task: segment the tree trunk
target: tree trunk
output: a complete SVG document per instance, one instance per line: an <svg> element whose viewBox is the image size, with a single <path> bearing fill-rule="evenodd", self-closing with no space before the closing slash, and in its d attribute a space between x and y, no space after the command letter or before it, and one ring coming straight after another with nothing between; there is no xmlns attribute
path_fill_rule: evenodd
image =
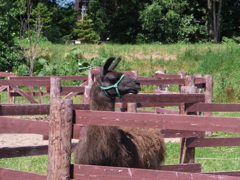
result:
<svg viewBox="0 0 240 180"><path fill-rule="evenodd" d="M215 43L219 43L220 41L220 30L221 14L222 4L222 0L219 0L217 3L216 0L208 0L207 18L207 23L206 21L207 28L208 40L213 42Z"/></svg>
<svg viewBox="0 0 240 180"><path fill-rule="evenodd" d="M222 0L219 0L218 10L217 17L217 25L216 23L217 29L217 35L216 33L217 38L217 42L220 42L220 37L221 27L220 29L221 25L220 27L221 20L221 16L222 4Z"/></svg>
<svg viewBox="0 0 240 180"><path fill-rule="evenodd" d="M212 1L214 0L208 0L207 15L207 20L206 24L207 28L208 40L211 41L212 41L214 36L212 35L214 34L213 31L213 15L212 17L213 11L213 3Z"/></svg>

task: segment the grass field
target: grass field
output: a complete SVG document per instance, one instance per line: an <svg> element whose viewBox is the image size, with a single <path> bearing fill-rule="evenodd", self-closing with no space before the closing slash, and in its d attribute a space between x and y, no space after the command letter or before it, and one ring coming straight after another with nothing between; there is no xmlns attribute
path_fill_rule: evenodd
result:
<svg viewBox="0 0 240 180"><path fill-rule="evenodd" d="M62 71L52 70L54 71L47 72L48 75L55 72L66 75L73 75L74 70L77 67L77 62L84 58L85 61L97 60L92 64L102 65L108 56L119 56L123 59L120 66L119 65L118 70L137 70L140 76L153 76L156 71L160 69L166 69L169 74L176 74L180 71L185 71L190 75L195 74L210 75L214 75L214 91L213 102L240 102L240 87L238 86L240 77L239 69L240 65L240 45L236 44L172 44L168 45L154 44L126 45L111 44L93 45L84 44L82 45L59 45L44 43L39 48L38 58L43 58L47 60L49 64L56 64L59 66L64 62L67 64L71 64L71 66L64 66ZM74 56L79 59L73 59L73 54L71 54L74 48L78 54ZM72 63L74 60L76 63Z"/></svg>
<svg viewBox="0 0 240 180"><path fill-rule="evenodd" d="M82 45L78 46L74 45L64 45L42 44L37 57L43 57L48 59L49 63L61 63L68 61L69 53L74 48L80 49L84 58L89 61L94 58L100 58L104 59L110 56L121 56L123 60L118 70L137 70L140 76L153 76L154 72L160 69L166 69L169 74L176 74L181 70L185 71L189 74L199 73L204 75L209 74L214 76L214 81L213 102L225 102L240 103L240 90L239 83L240 75L239 71L240 63L240 46L236 44L192 44L188 45L184 44L162 45L157 44L145 45L147 44L137 45L120 45L114 44L92 45ZM213 148L196 148L196 163L201 163L204 172L219 171L240 170L240 147L217 147ZM44 174L46 174L47 160L47 156L40 156L38 157L30 157L3 159L0 159L0 167L5 167L17 169ZM179 161L179 143L167 143L167 156L165 164L177 164ZM239 117L240 113L214 113L215 116L224 116ZM239 137L239 134L223 133L216 133L216 137L228 137L230 136ZM144 91L147 92L149 89L145 87Z"/></svg>

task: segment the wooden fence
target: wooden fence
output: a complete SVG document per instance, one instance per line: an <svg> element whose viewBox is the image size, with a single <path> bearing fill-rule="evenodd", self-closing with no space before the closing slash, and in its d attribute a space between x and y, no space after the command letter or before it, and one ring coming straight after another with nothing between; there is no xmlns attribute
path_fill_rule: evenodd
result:
<svg viewBox="0 0 240 180"><path fill-rule="evenodd" d="M102 125L157 128L162 129L164 137L183 137L180 158L181 164L171 165L162 165L161 170L149 170L129 168L110 167L106 167L83 165L72 165L66 166L71 170L64 173L70 173L66 179L72 178L77 179L131 179L188 179L192 178L199 179L239 179L240 171L201 173L201 165L194 163L195 148L202 147L229 146L240 146L240 140L238 137L232 138L203 138L204 131L225 132L231 132L240 133L240 118L219 117L207 116L200 116L195 112L239 112L240 104L226 104L206 102L206 92L212 88L207 89L207 79L192 80L192 78L181 79L177 80L178 77L171 79L166 79L166 74L164 80L157 77L153 79L142 77L138 77L142 84L149 84L149 81L154 81L155 85L168 84L174 84L179 83L182 89L187 89L182 87L188 83L191 90L186 90L192 92L193 87L198 83L198 87L204 88L204 94L199 94L200 90L195 93L167 93L127 95L123 98L118 100L119 105L122 109L126 108L128 103L136 103L136 107L156 107L161 106L161 108L156 108L155 112L138 111L137 113L107 112L99 112L89 111L89 104L70 104L66 107L72 107L75 115L72 117L74 124L72 129L68 133L72 136L67 142L69 143L71 138L79 139L79 133L82 125ZM50 105L44 104L27 104L23 105L9 104L0 104L0 133L29 133L40 134L44 136L49 136L50 143L53 135L49 129L49 124L54 123L54 118L49 122L45 122L9 117L11 115L19 115L50 114ZM0 148L0 158L30 156L48 154L52 147L49 142L49 146L38 146L11 148ZM50 179L60 179L59 175L49 170L48 176L2 168L0 168L0 177L3 179L12 179L19 177L18 179ZM178 112L164 109L165 106L179 106ZM51 103L51 116L57 117L59 112L52 109L53 105ZM59 161L51 160L57 164L49 165L49 169L58 166ZM88 79L88 85L94 78L93 74L98 71L94 71L90 73L91 80ZM179 113L177 114L166 114L169 112ZM61 94L59 89L58 100ZM85 92L89 89L85 87ZM62 121L68 121L63 118ZM69 157L70 152L66 155Z"/></svg>

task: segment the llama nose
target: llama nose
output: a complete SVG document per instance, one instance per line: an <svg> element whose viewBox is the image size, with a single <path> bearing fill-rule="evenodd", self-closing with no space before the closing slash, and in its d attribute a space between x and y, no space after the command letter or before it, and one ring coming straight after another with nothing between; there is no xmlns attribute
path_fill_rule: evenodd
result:
<svg viewBox="0 0 240 180"><path fill-rule="evenodd" d="M137 79L135 82L135 83L138 87L139 85L139 90L141 90L140 83Z"/></svg>

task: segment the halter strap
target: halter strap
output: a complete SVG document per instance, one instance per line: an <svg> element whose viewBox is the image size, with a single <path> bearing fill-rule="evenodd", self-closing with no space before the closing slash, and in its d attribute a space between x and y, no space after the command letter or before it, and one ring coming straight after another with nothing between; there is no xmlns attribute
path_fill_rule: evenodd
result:
<svg viewBox="0 0 240 180"><path fill-rule="evenodd" d="M118 89L118 86L121 81L124 77L126 75L123 74L117 82L113 85L106 87L104 87L98 84L98 86L99 86L102 91L103 89L103 91L106 95L107 96L111 98L116 98L117 97L122 98L123 97L120 93ZM110 96L107 92L107 90L111 89L114 88L117 94L117 96Z"/></svg>

